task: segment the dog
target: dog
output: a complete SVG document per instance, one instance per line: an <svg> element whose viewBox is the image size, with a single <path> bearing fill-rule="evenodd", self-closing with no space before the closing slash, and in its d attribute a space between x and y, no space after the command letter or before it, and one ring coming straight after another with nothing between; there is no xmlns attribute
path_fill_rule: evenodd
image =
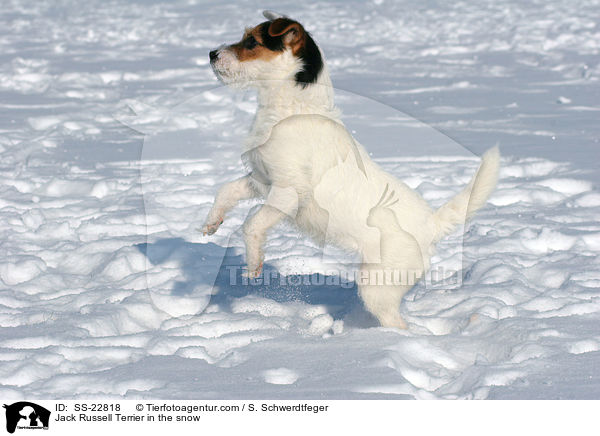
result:
<svg viewBox="0 0 600 436"><path fill-rule="evenodd" d="M437 210L433 210L417 192L381 169L347 131L334 104L332 83L321 50L300 22L265 10L266 21L252 28L247 28L239 42L219 47L209 53L211 67L220 82L235 88L255 88L258 92L258 108L242 157L249 170L248 175L220 187L202 230L205 235L214 235L231 208L243 199L262 198L265 202L244 223L243 232L246 249L247 277L258 277L261 273L263 262L263 248L268 230L282 220L293 223L299 230L321 244L332 244L361 255L361 263L357 281L359 294L366 309L376 317L382 326L405 329L406 324L400 313L400 304L403 297L429 268L435 243L472 217L485 203L497 184L500 161L499 149L495 146L484 154L478 171L464 189ZM382 271L399 273L391 280L372 280Z"/></svg>

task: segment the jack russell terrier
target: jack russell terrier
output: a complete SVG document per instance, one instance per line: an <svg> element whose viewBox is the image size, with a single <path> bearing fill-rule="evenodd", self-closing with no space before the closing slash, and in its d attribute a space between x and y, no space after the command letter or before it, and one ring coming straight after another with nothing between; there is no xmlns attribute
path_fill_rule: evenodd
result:
<svg viewBox="0 0 600 436"><path fill-rule="evenodd" d="M264 199L264 204L244 222L243 231L246 248L247 276L260 276L263 263L263 248L268 230L285 219L320 244L331 244L361 254L361 264L357 281L360 296L366 308L386 327L407 328L399 310L402 298L428 270L435 243L465 222L485 203L497 184L500 160L497 147L488 150L483 156L479 169L467 186L437 210L433 210L419 194L375 164L361 145L356 142L344 126L335 107L332 83L322 53L311 36L299 22L265 10L266 21L245 31L240 41L210 52L210 63L218 79L225 84L240 88L252 87L258 90L258 110L242 156L250 173L220 188L202 230L204 234L210 235L216 232L228 211L241 200L259 197Z"/></svg>

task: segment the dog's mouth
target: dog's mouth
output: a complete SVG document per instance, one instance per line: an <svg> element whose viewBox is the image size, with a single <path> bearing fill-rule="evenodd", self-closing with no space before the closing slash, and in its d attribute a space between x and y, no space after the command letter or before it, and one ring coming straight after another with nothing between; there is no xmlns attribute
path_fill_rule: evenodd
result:
<svg viewBox="0 0 600 436"><path fill-rule="evenodd" d="M222 74L216 63L211 61L210 64L214 74L220 80L222 80Z"/></svg>
<svg viewBox="0 0 600 436"><path fill-rule="evenodd" d="M214 73L218 80L227 85L229 81L230 72L226 66L227 60L223 57L227 57L227 53L224 53L222 49L217 49L209 53L210 63L212 69Z"/></svg>
<svg viewBox="0 0 600 436"><path fill-rule="evenodd" d="M227 70L223 69L217 65L211 63L211 66L216 78L218 79L221 84L226 85L232 85L233 79L230 75Z"/></svg>
<svg viewBox="0 0 600 436"><path fill-rule="evenodd" d="M224 85L237 88L244 88L249 85L251 81L243 67L239 63L232 53L226 50L219 53L219 57L210 62L213 72L218 80Z"/></svg>

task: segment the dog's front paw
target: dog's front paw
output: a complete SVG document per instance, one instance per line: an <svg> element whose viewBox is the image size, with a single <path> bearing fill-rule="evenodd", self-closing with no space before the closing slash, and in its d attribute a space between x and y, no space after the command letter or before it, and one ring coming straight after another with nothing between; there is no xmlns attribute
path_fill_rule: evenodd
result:
<svg viewBox="0 0 600 436"><path fill-rule="evenodd" d="M252 268L248 267L248 269L242 273L242 276L246 278L253 279L257 278L261 275L263 266L263 265L262 261L256 268Z"/></svg>
<svg viewBox="0 0 600 436"><path fill-rule="evenodd" d="M215 221L211 222L207 222L203 227L199 229L202 233L204 235L213 235L218 229L223 222L223 218L220 218Z"/></svg>

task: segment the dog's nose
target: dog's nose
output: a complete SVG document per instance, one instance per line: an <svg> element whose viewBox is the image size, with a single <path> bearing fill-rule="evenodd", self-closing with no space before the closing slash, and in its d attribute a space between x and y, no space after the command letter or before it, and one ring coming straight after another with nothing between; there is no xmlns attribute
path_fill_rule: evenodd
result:
<svg viewBox="0 0 600 436"><path fill-rule="evenodd" d="M218 57L218 53L217 50L212 50L214 51L210 51L209 56L211 62L215 61Z"/></svg>

